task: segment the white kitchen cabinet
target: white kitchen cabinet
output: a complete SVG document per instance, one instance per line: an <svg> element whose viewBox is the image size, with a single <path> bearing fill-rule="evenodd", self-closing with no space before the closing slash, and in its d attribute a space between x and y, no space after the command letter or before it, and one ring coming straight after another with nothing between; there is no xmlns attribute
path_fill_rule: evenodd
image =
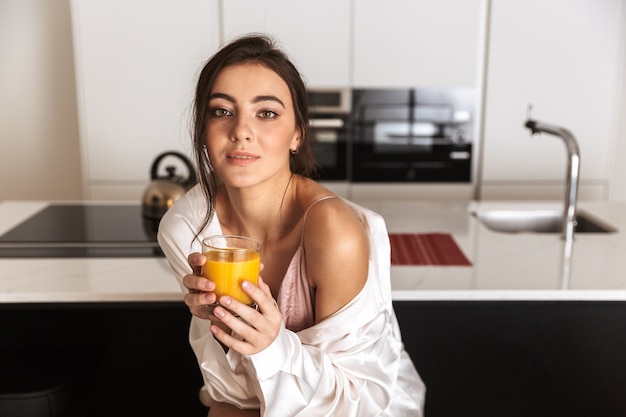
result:
<svg viewBox="0 0 626 417"><path fill-rule="evenodd" d="M350 0L229 0L222 2L224 40L228 41L235 37L252 32L261 32L273 35L301 72L308 86L320 88L349 86L350 66Z"/></svg>
<svg viewBox="0 0 626 417"><path fill-rule="evenodd" d="M610 180L610 189L609 200L614 201L626 201L626 44L622 56L622 79L621 106L620 113L618 117L619 123L617 138L614 150L612 173ZM623 7L622 14L622 22L626 22L626 7ZM626 27L622 27L623 37L626 37Z"/></svg>
<svg viewBox="0 0 626 417"><path fill-rule="evenodd" d="M567 154L563 141L557 137L544 134L534 139L524 125L528 103L533 103L533 118L548 123L565 127L578 139L581 155L581 169L580 174L581 198L606 199L610 170L611 153L617 139L619 100L620 66L623 53L622 0L529 0L514 2L503 0L492 0L491 4L484 128L482 151L480 193L483 199L516 198L560 199L564 194Z"/></svg>
<svg viewBox="0 0 626 417"><path fill-rule="evenodd" d="M473 86L477 84L481 62L482 36L484 22L485 0L422 0L418 1L390 0L383 2L372 0L359 0L354 2L354 69L353 84L357 87L400 87L413 86L436 87L460 87Z"/></svg>
<svg viewBox="0 0 626 417"><path fill-rule="evenodd" d="M139 199L143 189L150 179L150 168L157 155L167 150L176 150L188 153L191 148L189 118L197 75L203 63L219 47L218 0L71 0L82 159L86 198L101 199Z"/></svg>

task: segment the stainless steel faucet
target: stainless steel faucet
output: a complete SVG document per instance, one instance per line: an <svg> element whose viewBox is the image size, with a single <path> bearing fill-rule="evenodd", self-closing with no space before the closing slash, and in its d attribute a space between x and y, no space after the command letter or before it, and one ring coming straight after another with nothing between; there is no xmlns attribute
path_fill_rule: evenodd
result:
<svg viewBox="0 0 626 417"><path fill-rule="evenodd" d="M562 229L562 237L567 241L573 240L574 233L574 229L576 222L576 207L580 161L580 156L579 147L576 139L570 131L562 127L552 125L531 119L532 106L529 106L525 127L531 130L533 136L538 136L542 133L548 133L562 138L565 143L568 154L568 159L567 180L565 198L565 204Z"/></svg>

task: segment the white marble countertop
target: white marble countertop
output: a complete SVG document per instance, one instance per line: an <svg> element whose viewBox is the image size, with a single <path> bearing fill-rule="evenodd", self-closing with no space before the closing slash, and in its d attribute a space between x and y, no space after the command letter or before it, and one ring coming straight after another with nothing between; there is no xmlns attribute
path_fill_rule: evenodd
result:
<svg viewBox="0 0 626 417"><path fill-rule="evenodd" d="M392 266L392 287L394 300L581 300L626 301L626 203L580 202L578 207L619 229L616 234L576 234L571 259L564 270L564 241L556 234L509 234L490 231L470 214L473 209L494 208L560 208L560 202L420 202L358 201L362 205L383 214L390 232L447 232L451 235L474 266ZM173 277L164 258L0 258L0 303L57 302L113 302L182 301L182 291ZM45 207L49 203L29 201L2 201L0 205L0 235Z"/></svg>

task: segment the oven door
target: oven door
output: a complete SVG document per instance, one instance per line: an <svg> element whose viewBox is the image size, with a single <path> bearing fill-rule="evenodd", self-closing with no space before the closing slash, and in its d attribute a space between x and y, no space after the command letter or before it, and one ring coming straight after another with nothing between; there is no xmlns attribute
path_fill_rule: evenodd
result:
<svg viewBox="0 0 626 417"><path fill-rule="evenodd" d="M348 175L347 160L347 148L348 134L347 121L345 115L317 115L310 121L312 138L311 145L313 154L320 169L319 180L324 181L345 181Z"/></svg>
<svg viewBox="0 0 626 417"><path fill-rule="evenodd" d="M354 182L457 182L465 183L471 181L471 144L434 143L413 145L401 145L392 150L390 145L382 147L372 143L366 143L355 141L353 153L352 178Z"/></svg>
<svg viewBox="0 0 626 417"><path fill-rule="evenodd" d="M469 182L471 169L471 144L456 142L450 139L450 126L429 122L415 122L383 121L364 124L357 131L361 133L354 138L353 152L352 179L356 182Z"/></svg>
<svg viewBox="0 0 626 417"><path fill-rule="evenodd" d="M398 89L392 90L375 89L371 90L354 90L352 119L351 166L351 179L355 182L470 182L472 149L471 138L471 101L465 91L420 89Z"/></svg>

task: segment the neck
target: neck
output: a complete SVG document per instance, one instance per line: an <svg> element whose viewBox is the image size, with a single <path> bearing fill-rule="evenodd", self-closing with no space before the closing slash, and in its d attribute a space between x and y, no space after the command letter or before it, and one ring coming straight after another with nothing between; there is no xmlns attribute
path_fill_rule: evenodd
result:
<svg viewBox="0 0 626 417"><path fill-rule="evenodd" d="M223 226L233 233L249 236L263 242L278 240L289 230L288 226L291 222L290 213L295 200L295 181L293 174L289 173L279 179L267 184L263 184L245 188L236 188L225 186L223 190L223 205L218 215Z"/></svg>

